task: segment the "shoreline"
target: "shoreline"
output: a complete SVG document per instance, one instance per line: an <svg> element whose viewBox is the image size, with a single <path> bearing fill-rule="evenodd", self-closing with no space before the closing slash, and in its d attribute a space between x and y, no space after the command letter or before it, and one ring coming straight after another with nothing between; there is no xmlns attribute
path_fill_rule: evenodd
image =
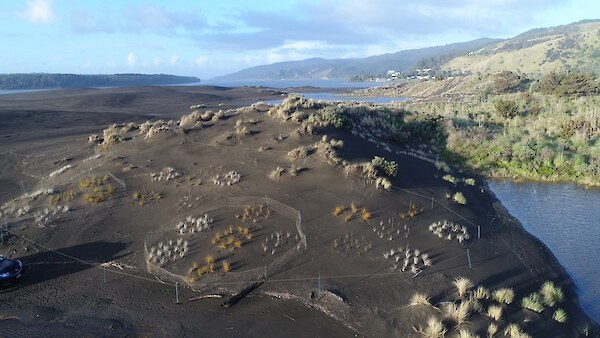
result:
<svg viewBox="0 0 600 338"><path fill-rule="evenodd" d="M484 189L493 201L494 211L500 220L504 221L503 223L518 230L521 234L538 245L543 248L542 253L547 256L551 270L555 270L558 276L562 276L568 285L564 288L573 300L583 312L589 321L594 322L596 326L600 326L600 322L596 319L592 317L590 313L584 308L580 300L579 288L570 274L566 270L564 266L560 263L556 256L544 242L529 232L521 222L520 220L513 216L490 188L487 181L484 181ZM532 272L531 268L526 266L530 272ZM503 226L501 224L499 231Z"/></svg>

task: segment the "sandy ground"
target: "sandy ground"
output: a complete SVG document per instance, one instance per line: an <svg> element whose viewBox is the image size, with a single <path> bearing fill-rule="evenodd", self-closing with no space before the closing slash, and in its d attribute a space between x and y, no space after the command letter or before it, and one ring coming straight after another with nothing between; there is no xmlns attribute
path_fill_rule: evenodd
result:
<svg viewBox="0 0 600 338"><path fill-rule="evenodd" d="M265 107L252 108L202 127L147 138L133 137L101 151L86 138L111 124L161 119L176 119L189 112L189 105L205 104L200 111L239 108L257 101L281 97L280 91L263 88L175 87L148 87L98 90L68 90L0 96L0 202L4 204L25 193L50 186L62 193L75 190L77 197L68 202L70 209L41 224L29 217L7 218L12 233L1 248L5 255L23 260L26 265L25 277L17 284L0 290L1 336L68 336L81 333L92 336L308 336L418 336L413 327L424 326L428 315L442 316L431 308L406 306L415 291L429 293L434 303L453 302L457 297L451 282L460 275L488 288L513 287L519 300L538 288L543 281L552 280L566 289L567 301L561 305L569 315L568 325L553 323L550 310L537 314L514 304L506 307L500 326L517 322L532 336L576 337L587 324L595 333L596 325L580 310L571 280L544 246L524 232L485 187L484 181L476 176L477 186L460 185L469 203L461 207L444 196L458 188L441 179L442 173L427 161L383 150L343 130L324 130L315 135L297 135L298 125L267 116ZM228 274L213 273L192 283L201 292L179 286L180 305L175 302L176 290L163 275L160 280L145 270L144 241L152 245L178 236L174 226L178 217L199 216L203 208L217 200L241 196L267 196L300 212L309 248L297 250L294 221L274 209L272 217L242 224L232 216L243 213L244 206L213 209L214 225L203 233L182 236L192 242L188 256L163 267L184 276L193 263L200 264L207 253L215 256L217 265L227 260L234 269ZM289 169L288 150L318 142L323 134L345 141L339 156L350 161L365 161L377 155L401 164L393 185L402 189L386 193L356 177L350 177L315 153L293 163L302 168L296 177L285 175L275 181L266 175L278 166ZM428 253L434 263L413 279L412 273L394 270L392 260L381 257L384 252L408 246ZM427 225L444 219L467 226L473 238L477 235L473 223L481 226L482 239L468 241L472 269L468 265L465 246L439 239L430 233ZM97 205L85 204L78 184L80 180L109 173L125 183L109 178L116 191L108 200ZM220 250L210 244L211 238L237 223L249 227L253 236L239 249ZM222 301L260 278L264 264L269 266L267 281L231 308L221 307ZM370 210L373 217L365 223L357 214L347 222L331 213L336 205L350 206L351 201ZM241 173L240 183L222 187L212 184L211 177L231 171ZM471 314L467 327L483 336L489 320L483 313ZM290 233L289 245L263 250L263 245L275 232ZM170 166L182 175L167 181L152 181L150 175ZM140 206L132 195L158 191L162 198ZM44 198L34 198L29 215L50 206ZM201 294L223 294L224 298L184 302ZM244 118L249 134L236 135L235 123ZM414 206L421 213L401 221L400 216ZM106 273L97 264L114 261L124 270L109 265ZM73 167L50 178L50 174L67 164ZM385 239L378 237L382 222L387 225ZM453 322L445 320L450 333L456 331Z"/></svg>

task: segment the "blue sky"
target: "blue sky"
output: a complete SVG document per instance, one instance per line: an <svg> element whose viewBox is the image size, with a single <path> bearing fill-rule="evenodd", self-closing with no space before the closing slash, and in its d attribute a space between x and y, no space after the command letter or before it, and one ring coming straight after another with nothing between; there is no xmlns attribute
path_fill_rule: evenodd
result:
<svg viewBox="0 0 600 338"><path fill-rule="evenodd" d="M91 1L67 0L13 0L0 3L0 41L3 49L0 55L0 73L41 72L83 73L87 74L132 72L139 73L166 73L198 76L204 79L256 65L314 57L335 58L362 57L408 49L465 41L481 37L510 37L532 28L553 26L600 17L600 1L596 0L309 0L297 1L249 0L152 1L117 0Z"/></svg>

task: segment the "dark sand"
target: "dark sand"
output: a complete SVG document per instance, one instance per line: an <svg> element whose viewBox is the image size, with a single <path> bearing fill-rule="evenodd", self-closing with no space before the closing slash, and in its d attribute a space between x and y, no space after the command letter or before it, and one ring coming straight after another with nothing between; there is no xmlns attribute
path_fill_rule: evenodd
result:
<svg viewBox="0 0 600 338"><path fill-rule="evenodd" d="M0 203L5 203L23 194L40 188L77 189L77 180L110 171L126 182L126 188L119 187L111 200L90 207L78 197L70 203L70 210L40 227L26 217L9 221L12 234L0 251L27 264L24 277L18 284L0 290L0 336L66 336L79 335L104 336L142 335L193 336L373 336L417 336L412 327L425 325L428 315L441 315L429 308L406 306L414 291L427 292L435 303L457 299L451 280L462 275L487 288L512 287L516 291L515 303L506 307L501 325L518 322L532 336L574 337L588 322L594 334L596 325L580 310L571 280L544 246L523 231L477 178L478 186L459 186L470 203L462 207L445 198L446 192L457 191L432 164L413 157L388 153L357 137L340 130L327 130L311 136L296 135L297 124L266 116L263 106L206 127L183 132L161 134L147 140L138 137L110 147L97 159L86 160L98 152L86 138L111 124L161 119L176 119L189 112L189 105L205 104L201 111L242 107L257 101L280 97L281 92L262 88L178 87L148 87L95 90L66 90L0 96ZM150 232L172 230L176 216L195 215L194 210L224 196L267 196L300 210L309 250L289 249L289 259L271 271L266 282L229 309L219 306L225 299L198 300L175 305L175 287L161 283L145 270L144 241ZM378 154L401 164L393 184L405 190L383 192L355 177L345 177L343 171L313 154L295 164L307 168L296 176L272 180L266 175L277 166L289 167L288 150L319 141L323 133L345 142L339 156L351 161L367 160ZM213 252L206 238L176 270L182 274L194 259L200 262L207 252L233 263L234 271L220 280L255 274L243 272L260 269L270 255L263 256L260 243L275 230L294 231L293 222L274 221L253 227L255 237L237 252ZM570 316L567 326L552 322L550 310L539 314L523 309L517 303L546 280L553 280L565 289L568 300L561 305ZM391 269L392 261L383 259L382 253L405 245L428 252L434 263L417 277ZM481 225L482 239L469 241L473 269L469 269L464 247L433 236L427 228L430 223L446 219L468 226L473 238L477 235L472 223ZM401 223L411 228L408 238L403 233L391 241L379 239L371 229L407 210L414 203L424 212ZM369 208L374 216L367 224L356 216L348 222L331 214L334 206L353 202ZM208 177L234 169L242 174L242 181L230 187L215 187ZM167 166L172 166L186 175L167 182L150 181L150 174ZM133 192L160 191L164 198L141 207L132 200ZM227 138L239 118L256 119L259 123L247 125L252 134ZM125 268L109 267L105 279L103 271L48 250L56 250L96 265L111 260ZM488 319L484 314L474 314L466 326L484 337ZM245 284L208 286L201 293L233 293L252 281ZM180 287L181 301L200 295L186 287ZM49 173L70 163L74 168L49 179ZM346 237L360 243L334 248L334 241L344 242ZM34 199L32 212L45 206L44 198ZM197 201L192 208L182 206L187 195ZM439 205L418 197L412 193L435 197ZM187 177L204 179L202 185L192 185ZM320 277L322 298L314 299ZM225 229L224 215L214 229ZM144 280L118 274L113 271L136 275ZM288 295L291 299L279 299L272 295ZM454 336L454 325L447 321L447 326ZM366 252L360 251L369 243L373 247ZM44 246L26 241L24 236ZM274 140L281 134L285 140Z"/></svg>

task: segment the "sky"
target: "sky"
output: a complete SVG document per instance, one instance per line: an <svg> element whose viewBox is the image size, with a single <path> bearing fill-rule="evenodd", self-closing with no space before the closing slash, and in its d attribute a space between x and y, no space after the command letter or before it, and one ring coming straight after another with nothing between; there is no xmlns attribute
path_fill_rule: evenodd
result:
<svg viewBox="0 0 600 338"><path fill-rule="evenodd" d="M115 0L92 1L66 0L13 0L0 2L0 73L22 73L33 72L90 74L125 73L170 74L196 76L205 79L257 65L315 57L330 58L355 58L465 41L483 37L508 38L533 28L555 26L583 20L600 18L600 1L596 0L304 0L300 1L270 0L199 0L195 1Z"/></svg>

